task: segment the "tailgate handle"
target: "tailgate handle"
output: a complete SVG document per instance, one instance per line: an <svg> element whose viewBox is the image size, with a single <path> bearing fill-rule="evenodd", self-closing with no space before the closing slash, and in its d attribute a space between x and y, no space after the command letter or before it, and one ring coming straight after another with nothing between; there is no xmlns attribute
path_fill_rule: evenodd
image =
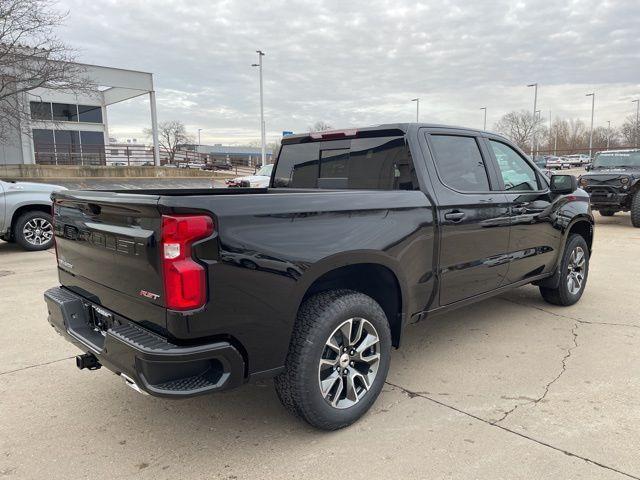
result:
<svg viewBox="0 0 640 480"><path fill-rule="evenodd" d="M451 212L445 213L444 218L447 220L454 222L458 222L462 220L465 216L465 213L455 210Z"/></svg>

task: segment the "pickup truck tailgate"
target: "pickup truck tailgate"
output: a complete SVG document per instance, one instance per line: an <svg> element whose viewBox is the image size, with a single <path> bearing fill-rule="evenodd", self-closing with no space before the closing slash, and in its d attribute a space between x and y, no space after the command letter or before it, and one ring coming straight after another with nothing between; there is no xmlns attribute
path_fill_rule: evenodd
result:
<svg viewBox="0 0 640 480"><path fill-rule="evenodd" d="M62 192L54 196L54 224L59 271L62 284L103 304L106 300L125 296L130 297L127 301L139 304L135 314L140 315L140 304L162 306L163 284L158 246L161 224L161 215L157 206L159 196L90 191L86 192ZM108 308L115 308L115 305L103 305ZM123 308L119 300L117 308Z"/></svg>

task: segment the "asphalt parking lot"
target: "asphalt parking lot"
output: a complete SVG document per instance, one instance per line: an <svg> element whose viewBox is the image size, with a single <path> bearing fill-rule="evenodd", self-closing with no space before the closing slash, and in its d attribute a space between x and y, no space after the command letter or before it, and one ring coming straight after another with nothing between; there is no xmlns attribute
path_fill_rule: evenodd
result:
<svg viewBox="0 0 640 480"><path fill-rule="evenodd" d="M394 352L388 383L370 413L350 428L332 433L318 432L287 414L279 403L270 382L248 385L227 393L176 402L143 396L124 386L122 380L105 369L94 372L78 371L72 358L79 352L59 337L47 323L42 293L56 283L54 251L28 253L0 241L0 279L2 332L0 342L0 477L23 479L130 478L169 479L303 478L560 479L640 479L640 230L632 228L628 213L608 218L597 217L596 238L587 289L581 302L567 309L544 304L535 287L526 287L410 327L403 347Z"/></svg>

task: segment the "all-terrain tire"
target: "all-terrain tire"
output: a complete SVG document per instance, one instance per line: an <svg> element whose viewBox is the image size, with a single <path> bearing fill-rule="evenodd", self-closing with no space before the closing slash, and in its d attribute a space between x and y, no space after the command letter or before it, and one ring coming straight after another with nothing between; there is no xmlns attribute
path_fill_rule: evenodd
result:
<svg viewBox="0 0 640 480"><path fill-rule="evenodd" d="M632 225L637 228L640 228L640 189L634 195L631 204L631 217Z"/></svg>
<svg viewBox="0 0 640 480"><path fill-rule="evenodd" d="M336 430L350 425L366 413L377 398L384 385L390 363L391 337L388 319L379 304L370 297L361 293L349 290L331 290L314 295L305 301L300 308L297 316L283 373L276 377L274 382L278 396L285 408L314 427L325 430ZM357 322L364 318L375 330L379 340L375 347L375 352L380 355L375 376L367 390L361 389L356 403L346 407L338 408L330 403L321 390L320 383L320 362L328 350L327 343L340 326L351 319Z"/></svg>
<svg viewBox="0 0 640 480"><path fill-rule="evenodd" d="M52 216L48 213L40 211L28 211L20 216L15 222L13 230L13 236L16 242L24 249L30 251L46 250L52 247L54 243Z"/></svg>
<svg viewBox="0 0 640 480"><path fill-rule="evenodd" d="M575 304L581 297L587 284L589 265L589 252L587 244L585 240L581 235L571 234L567 241L560 264L560 276L558 288L540 287L540 292L544 300L551 304L562 306L569 306ZM578 273L578 268L572 264L578 251L582 252L584 262ZM575 291L571 291L571 288L575 288L575 283L570 283L570 277L573 273L574 277L577 273L581 274L581 280L579 288Z"/></svg>

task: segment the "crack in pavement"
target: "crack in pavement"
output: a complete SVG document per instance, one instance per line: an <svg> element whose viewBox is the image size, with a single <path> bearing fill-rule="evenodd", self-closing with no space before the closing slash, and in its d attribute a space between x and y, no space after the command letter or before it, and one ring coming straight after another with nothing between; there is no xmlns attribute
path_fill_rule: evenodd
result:
<svg viewBox="0 0 640 480"><path fill-rule="evenodd" d="M640 480L640 476L633 475L617 468L564 449L551 444L531 436L512 429L483 418L479 416L463 410L459 408L436 399L419 392L414 392L396 384L386 381L385 383L392 387L398 388L410 398L420 397L438 405L444 407L498 429L502 430L522 438L564 454L570 457L580 459L588 463L596 466L636 480Z"/></svg>
<svg viewBox="0 0 640 480"><path fill-rule="evenodd" d="M577 321L571 331L573 338L573 345L567 349L562 361L562 367L559 373L550 382L545 385L544 393L538 398L529 400L525 402L517 404L512 408L503 413L502 417L495 421L494 424L504 421L510 414L520 407L528 405L533 405L535 406L540 402L545 399L549 392L551 386L560 379L561 376L565 373L567 366L567 361L571 355L573 350L578 347L577 339L578 337L577 331L579 324Z"/></svg>
<svg viewBox="0 0 640 480"><path fill-rule="evenodd" d="M569 319L582 324L597 325L613 326L617 326L635 328L640 328L640 325L627 324L623 323L599 322L595 322L584 320L570 316L551 311L541 307L531 304L517 301L510 299L499 297L496 299L500 300L518 305L527 307L532 308L545 313L561 318Z"/></svg>
<svg viewBox="0 0 640 480"><path fill-rule="evenodd" d="M29 369L48 365L75 358L75 356L69 356L71 357L67 357L38 364L31 365L12 370L1 372L0 371L0 376L3 375L14 373Z"/></svg>

